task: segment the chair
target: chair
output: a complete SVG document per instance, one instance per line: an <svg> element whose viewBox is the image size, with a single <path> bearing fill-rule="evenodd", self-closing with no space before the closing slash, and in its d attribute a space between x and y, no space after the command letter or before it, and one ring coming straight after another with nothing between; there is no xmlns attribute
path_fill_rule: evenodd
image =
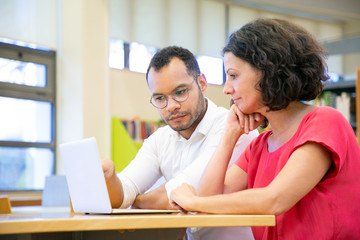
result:
<svg viewBox="0 0 360 240"><path fill-rule="evenodd" d="M45 185L42 198L42 206L47 207L58 207L56 206L70 207L70 200L68 187L66 179L66 176L60 175L53 175L51 176L47 176L45 180Z"/></svg>
<svg viewBox="0 0 360 240"><path fill-rule="evenodd" d="M0 214L7 214L11 213L11 206L9 198L7 195L0 195Z"/></svg>

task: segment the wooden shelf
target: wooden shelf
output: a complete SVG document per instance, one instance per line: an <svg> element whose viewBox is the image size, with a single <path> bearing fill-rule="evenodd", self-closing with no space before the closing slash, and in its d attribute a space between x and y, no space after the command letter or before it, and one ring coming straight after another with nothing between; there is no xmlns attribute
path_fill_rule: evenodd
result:
<svg viewBox="0 0 360 240"><path fill-rule="evenodd" d="M355 91L356 81L354 80L345 80L337 82L332 82L326 83L324 87L324 91L332 91L336 92L351 91Z"/></svg>
<svg viewBox="0 0 360 240"><path fill-rule="evenodd" d="M42 201L42 191L11 191L7 192L0 192L0 195L6 195L9 197L10 201L12 207L17 206L37 206L41 205Z"/></svg>
<svg viewBox="0 0 360 240"><path fill-rule="evenodd" d="M15 197L15 198L10 198L11 206L15 207L16 206L40 206L42 202L42 199L38 197Z"/></svg>

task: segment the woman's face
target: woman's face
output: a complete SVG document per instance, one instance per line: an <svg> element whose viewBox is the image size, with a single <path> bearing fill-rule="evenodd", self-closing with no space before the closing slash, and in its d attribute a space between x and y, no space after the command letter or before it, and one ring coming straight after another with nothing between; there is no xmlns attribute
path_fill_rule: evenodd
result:
<svg viewBox="0 0 360 240"><path fill-rule="evenodd" d="M224 55L224 63L226 75L226 82L223 89L224 94L231 95L234 102L243 113L248 114L260 111L258 110L263 106L261 92L256 89L256 85L262 77L262 72L254 68L247 62L237 57L230 52L226 52Z"/></svg>

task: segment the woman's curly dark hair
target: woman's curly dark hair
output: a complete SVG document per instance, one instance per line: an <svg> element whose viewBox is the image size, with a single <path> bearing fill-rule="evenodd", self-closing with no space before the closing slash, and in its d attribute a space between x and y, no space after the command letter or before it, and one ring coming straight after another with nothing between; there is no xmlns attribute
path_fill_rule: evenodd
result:
<svg viewBox="0 0 360 240"><path fill-rule="evenodd" d="M245 25L230 36L226 45L223 49L223 54L230 52L236 56L252 65L253 67L262 71L263 75L257 86L262 95L263 103L272 111L280 110L285 108L293 101L311 100L316 98L321 93L323 86L323 82L329 78L326 73L327 67L325 60L326 52L324 48L316 41L314 37L303 28L288 21L277 19L258 19Z"/></svg>

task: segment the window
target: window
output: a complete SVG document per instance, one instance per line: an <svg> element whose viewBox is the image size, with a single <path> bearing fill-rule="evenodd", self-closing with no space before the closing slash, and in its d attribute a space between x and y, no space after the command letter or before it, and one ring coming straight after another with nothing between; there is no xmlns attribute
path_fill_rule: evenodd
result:
<svg viewBox="0 0 360 240"><path fill-rule="evenodd" d="M333 83L338 82L341 80L342 80L342 79L341 75L340 75L336 73L328 72L327 74L329 78L329 82L335 82Z"/></svg>
<svg viewBox="0 0 360 240"><path fill-rule="evenodd" d="M117 69L122 69L126 68L133 72L146 73L148 67L150 63L152 57L158 50L157 48L134 42L130 43L126 43L120 40L115 39L111 39L110 42L109 63L109 67ZM212 57L206 56L196 56L199 66L201 72L205 74L208 84L220 85L224 85L224 75L223 62L221 58Z"/></svg>
<svg viewBox="0 0 360 240"><path fill-rule="evenodd" d="M109 62L109 66L110 68L121 69L119 70L124 69L125 65L125 59L124 42L120 40L115 39L111 39L110 42Z"/></svg>
<svg viewBox="0 0 360 240"><path fill-rule="evenodd" d="M55 90L55 52L47 50L43 50L21 46L14 45L0 42L0 112L1 116L0 121L0 190L6 191L21 190L39 190L43 189L46 176L54 174L55 170Z"/></svg>
<svg viewBox="0 0 360 240"><path fill-rule="evenodd" d="M151 47L141 44L135 42L131 43L130 42L129 62L129 70L132 71L142 73L146 73L148 67L150 63L152 56L156 53L157 49L153 47Z"/></svg>
<svg viewBox="0 0 360 240"><path fill-rule="evenodd" d="M224 82L224 76L223 63L221 58L218 58L206 56L198 56L197 59L199 66L200 70L205 76L208 84L222 85Z"/></svg>

